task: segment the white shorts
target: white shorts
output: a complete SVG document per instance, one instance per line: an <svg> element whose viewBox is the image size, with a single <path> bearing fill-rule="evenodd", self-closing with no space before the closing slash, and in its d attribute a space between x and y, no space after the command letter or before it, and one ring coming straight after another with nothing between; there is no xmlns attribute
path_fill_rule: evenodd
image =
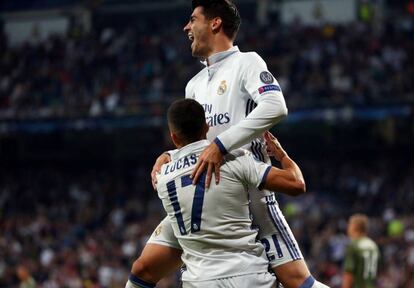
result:
<svg viewBox="0 0 414 288"><path fill-rule="evenodd" d="M259 237L262 243L265 247L266 253L271 266L273 268L295 260L303 259L303 257L298 244L285 218L282 213L276 200L274 193L266 190L260 191L256 189L252 189L249 191L250 203L250 209L253 216L253 225L259 228Z"/></svg>
<svg viewBox="0 0 414 288"><path fill-rule="evenodd" d="M267 272L262 273L257 273L231 277L217 279L204 281L198 281L190 282L184 281L182 287L185 288L251 288L256 287L258 288L263 287L272 288L276 281L276 278L271 274Z"/></svg>
<svg viewBox="0 0 414 288"><path fill-rule="evenodd" d="M153 232L147 243L156 244L170 247L182 250L181 246L180 246L176 237L175 237L173 229L171 225L172 225L167 215L160 223L157 227Z"/></svg>
<svg viewBox="0 0 414 288"><path fill-rule="evenodd" d="M253 224L259 228L259 238L265 248L268 259L271 267L276 267L295 260L304 259L297 242L287 222L280 209L273 192L263 190L253 189L249 191L249 196L251 201L250 205L250 209L253 216ZM156 244L181 249L181 248L174 234L169 218L165 217L152 234L147 243Z"/></svg>

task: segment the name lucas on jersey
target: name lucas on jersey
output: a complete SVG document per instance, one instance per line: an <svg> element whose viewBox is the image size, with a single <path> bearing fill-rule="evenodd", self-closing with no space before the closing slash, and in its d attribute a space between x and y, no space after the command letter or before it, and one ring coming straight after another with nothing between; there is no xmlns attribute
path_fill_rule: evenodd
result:
<svg viewBox="0 0 414 288"><path fill-rule="evenodd" d="M165 175L170 174L168 173L173 173L174 171L189 167L196 164L197 160L197 155L195 154L190 154L192 155L185 156L179 159L171 164L167 164L164 174Z"/></svg>
<svg viewBox="0 0 414 288"><path fill-rule="evenodd" d="M206 114L206 121L209 126L212 127L219 125L221 125L226 124L230 122L230 117L229 112L221 113L217 113L212 115L208 115L212 113L212 104L202 104L203 107Z"/></svg>

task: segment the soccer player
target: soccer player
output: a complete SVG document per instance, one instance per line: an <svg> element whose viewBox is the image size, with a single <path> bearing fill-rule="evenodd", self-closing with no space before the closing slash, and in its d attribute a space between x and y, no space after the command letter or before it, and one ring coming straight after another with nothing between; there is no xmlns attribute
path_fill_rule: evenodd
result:
<svg viewBox="0 0 414 288"><path fill-rule="evenodd" d="M182 277L184 287L272 287L275 281L275 277L268 273L268 261L262 244L256 241L257 231L251 228L252 222L250 218L248 192L251 186L273 190L280 190L291 195L298 195L305 192L305 183L300 169L284 150L276 139L268 131L265 137L271 154L282 164L282 169L278 169L253 158L250 151L239 149L227 154L221 167L222 179L219 185L214 184L209 188L205 187L205 175L193 186L190 176L200 154L210 142L205 140L209 127L206 122L204 108L196 101L189 98L173 102L167 113L171 139L179 150L172 156L172 161L162 166L157 183L157 191L172 224L174 234L183 250L182 259L186 267ZM132 277L128 284L143 287L139 279Z"/></svg>
<svg viewBox="0 0 414 288"><path fill-rule="evenodd" d="M193 182L195 183L207 168L206 187L209 187L213 170L216 183L220 180L220 167L223 157L230 151L242 147L251 151L255 157L264 162L269 161L262 135L266 131L287 115L287 109L280 86L268 70L264 61L255 52L243 53L233 44L241 21L236 6L228 0L192 0L193 12L188 23L184 28L191 42L191 50L193 56L204 60L206 67L190 80L186 88L186 98L192 98L202 104L207 122L210 128L206 138L212 141L201 154L193 171ZM297 243L277 203L274 193L266 190L251 189L250 194L251 203L250 207L255 225L259 227L259 236L265 247L270 264L278 279L286 288L311 287L325 287L311 276ZM167 227L172 225L166 217L160 226L158 235L153 234L148 243L153 248L147 247L152 252L141 256L133 265L132 274L154 283L162 275L152 272L159 266L167 267L163 255L179 249L177 241L171 233L172 229ZM157 160L153 168L152 177L154 183L161 166L171 160L170 155L164 152ZM156 255L154 246L158 250Z"/></svg>
<svg viewBox="0 0 414 288"><path fill-rule="evenodd" d="M375 279L376 279L379 257L379 250L374 241L367 236L368 230L369 220L367 216L362 214L353 214L348 221L347 234L351 241L348 246L346 252L344 264L344 268L342 288L371 288L376 287Z"/></svg>
<svg viewBox="0 0 414 288"><path fill-rule="evenodd" d="M304 192L305 186L301 171L282 149L275 150L276 157L281 160L285 170L278 169L256 160L245 150L236 150L226 155L224 163L221 167L222 177L221 183L206 189L203 175L196 185L192 185L191 173L195 166L199 155L210 142L205 139L209 127L206 123L204 108L195 100L186 99L173 103L168 112L168 121L172 140L179 150L172 157L172 161L162 166L157 183L158 194L171 221L174 232L183 251L182 259L186 267L182 277L184 287L271 287L276 279L268 273L268 261L262 244L256 241L257 231L252 229L249 211L248 188L250 186L293 191L299 193Z"/></svg>

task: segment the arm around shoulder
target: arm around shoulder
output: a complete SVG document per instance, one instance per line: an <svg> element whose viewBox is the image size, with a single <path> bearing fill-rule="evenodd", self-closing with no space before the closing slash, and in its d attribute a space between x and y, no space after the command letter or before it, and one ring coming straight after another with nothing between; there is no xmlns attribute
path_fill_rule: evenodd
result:
<svg viewBox="0 0 414 288"><path fill-rule="evenodd" d="M286 155L282 160L283 170L272 166L267 176L263 188L273 191L278 192L292 196L297 196L306 193L306 185L301 172L299 168L293 160Z"/></svg>

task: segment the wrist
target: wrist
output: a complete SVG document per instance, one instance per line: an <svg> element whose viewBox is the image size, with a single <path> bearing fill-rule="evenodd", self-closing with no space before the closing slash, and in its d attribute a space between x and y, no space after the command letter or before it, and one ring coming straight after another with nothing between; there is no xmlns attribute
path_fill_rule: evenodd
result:
<svg viewBox="0 0 414 288"><path fill-rule="evenodd" d="M279 162L282 162L285 158L286 160L288 156L286 152L282 153L279 157Z"/></svg>
<svg viewBox="0 0 414 288"><path fill-rule="evenodd" d="M216 137L213 142L217 145L218 148L222 155L226 155L228 152L221 141L220 142L219 138Z"/></svg>
<svg viewBox="0 0 414 288"><path fill-rule="evenodd" d="M170 153L168 151L163 153L157 158L157 162L161 162L170 161L171 157Z"/></svg>

